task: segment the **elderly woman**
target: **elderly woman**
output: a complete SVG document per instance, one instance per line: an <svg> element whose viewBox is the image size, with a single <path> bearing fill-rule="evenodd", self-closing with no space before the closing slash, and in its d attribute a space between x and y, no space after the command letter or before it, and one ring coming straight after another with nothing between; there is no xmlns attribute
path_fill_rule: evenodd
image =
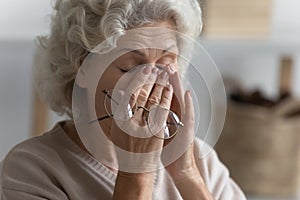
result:
<svg viewBox="0 0 300 200"><path fill-rule="evenodd" d="M175 32L195 38L201 33L201 10L196 0L127 0L123 1L111 0L57 0L49 37L39 37L36 75L38 89L53 110L61 114L67 114L72 119L57 123L54 128L43 135L23 142L12 149L3 162L1 179L2 199L23 200L56 199L82 199L86 200L95 199L232 199L241 200L245 198L242 192L229 176L228 170L222 165L213 150L204 158L199 158L200 146L200 139L194 139L194 109L190 92L183 89L181 81L178 60L180 45ZM182 152L175 156L164 156L164 148L174 143L176 147L171 152ZM98 141L93 138L91 132L97 130L104 133L105 137ZM82 99L86 106L76 107ZM96 81L95 90L91 89L92 81ZM95 114L90 114L90 110L95 110ZM136 159L135 154L142 155ZM153 48L156 44L160 48ZM112 144L114 148L107 147Z"/></svg>

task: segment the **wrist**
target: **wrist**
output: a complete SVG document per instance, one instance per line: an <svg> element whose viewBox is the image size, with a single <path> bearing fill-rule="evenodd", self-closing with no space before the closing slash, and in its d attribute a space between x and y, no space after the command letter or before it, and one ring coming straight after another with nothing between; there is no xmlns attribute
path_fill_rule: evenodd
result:
<svg viewBox="0 0 300 200"><path fill-rule="evenodd" d="M131 173L119 171L117 176L114 193L113 195L113 199L136 199L138 200L151 199L153 187L154 173Z"/></svg>
<svg viewBox="0 0 300 200"><path fill-rule="evenodd" d="M141 178L153 176L156 174L153 172L138 173L126 172L122 171L118 171L117 175L125 178Z"/></svg>
<svg viewBox="0 0 300 200"><path fill-rule="evenodd" d="M123 181L128 183L129 182L133 184L141 185L145 185L152 184L154 179L154 174L153 172L147 173L132 173L120 171L118 171L117 178L119 181Z"/></svg>
<svg viewBox="0 0 300 200"><path fill-rule="evenodd" d="M190 199L213 200L213 198L211 194L208 190L206 185L198 169L189 169L191 170L182 171L174 176L173 174L172 178L174 182L174 183L178 189L184 200L185 199Z"/></svg>
<svg viewBox="0 0 300 200"><path fill-rule="evenodd" d="M179 170L176 172L173 171L169 173L173 180L175 184L188 183L192 183L203 184L204 182L204 181L198 169L196 168L188 168L190 169Z"/></svg>

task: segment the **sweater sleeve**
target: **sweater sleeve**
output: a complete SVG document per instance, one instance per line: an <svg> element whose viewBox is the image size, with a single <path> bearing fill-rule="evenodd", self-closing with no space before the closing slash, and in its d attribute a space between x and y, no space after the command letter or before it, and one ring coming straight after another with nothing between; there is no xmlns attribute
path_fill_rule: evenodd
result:
<svg viewBox="0 0 300 200"><path fill-rule="evenodd" d="M62 188L60 186L54 174L55 170L55 165L51 165L47 158L42 158L19 147L17 147L10 151L6 157L2 164L1 176L1 188L2 192L1 196L1 200L32 200L53 199L66 200L68 199Z"/></svg>
<svg viewBox="0 0 300 200"><path fill-rule="evenodd" d="M195 142L195 155L198 155L197 160L197 165L205 181L210 192L212 193L215 200L247 200L244 194L237 184L230 178L230 175L228 170L225 166L219 159L216 153L213 148L201 141L197 139ZM201 149L206 152L210 152L205 155L201 154Z"/></svg>

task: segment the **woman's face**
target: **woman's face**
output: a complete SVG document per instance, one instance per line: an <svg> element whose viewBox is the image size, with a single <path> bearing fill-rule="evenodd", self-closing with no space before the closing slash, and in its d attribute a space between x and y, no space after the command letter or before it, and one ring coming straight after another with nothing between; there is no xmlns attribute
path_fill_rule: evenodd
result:
<svg viewBox="0 0 300 200"><path fill-rule="evenodd" d="M130 51L124 54L113 61L107 68L103 73L101 77L97 86L96 94L95 99L96 104L95 107L96 113L99 118L107 115L104 105L105 94L101 91L115 88L116 85L124 75L137 66L148 65L154 66L158 65L161 68L165 68L169 67L168 64L172 64L173 68L172 71L178 71L177 66L177 43L175 34L170 36L168 41L168 45L163 49L147 48ZM147 25L142 27L151 27L160 28L171 29L175 30L174 24L170 21L162 21L151 25ZM110 129L111 119L105 119L100 122L101 126L104 132L108 133ZM126 89L130 81L121 84ZM171 36L171 42L169 41Z"/></svg>

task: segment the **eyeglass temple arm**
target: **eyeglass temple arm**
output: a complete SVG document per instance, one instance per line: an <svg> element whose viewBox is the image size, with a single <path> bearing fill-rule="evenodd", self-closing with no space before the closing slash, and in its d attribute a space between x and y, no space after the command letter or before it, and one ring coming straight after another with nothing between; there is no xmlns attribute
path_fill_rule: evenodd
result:
<svg viewBox="0 0 300 200"><path fill-rule="evenodd" d="M109 92L109 90L105 90L107 89L101 91L106 95L108 96L106 97L109 97L112 101L118 105L120 104L113 98L112 97Z"/></svg>
<svg viewBox="0 0 300 200"><path fill-rule="evenodd" d="M96 119L89 122L87 123L91 124L98 121L102 121L102 120L112 117L108 115L101 117Z"/></svg>
<svg viewBox="0 0 300 200"><path fill-rule="evenodd" d="M169 125L177 125L183 127L184 127L184 125L181 121L177 123L167 122L165 122Z"/></svg>
<svg viewBox="0 0 300 200"><path fill-rule="evenodd" d="M101 117L96 119L89 122L89 124L91 124L95 122L104 120L105 119L113 117L113 116L106 115L106 116ZM108 90L102 90L103 93L118 105L119 105L117 101L113 99L111 95L110 95Z"/></svg>

